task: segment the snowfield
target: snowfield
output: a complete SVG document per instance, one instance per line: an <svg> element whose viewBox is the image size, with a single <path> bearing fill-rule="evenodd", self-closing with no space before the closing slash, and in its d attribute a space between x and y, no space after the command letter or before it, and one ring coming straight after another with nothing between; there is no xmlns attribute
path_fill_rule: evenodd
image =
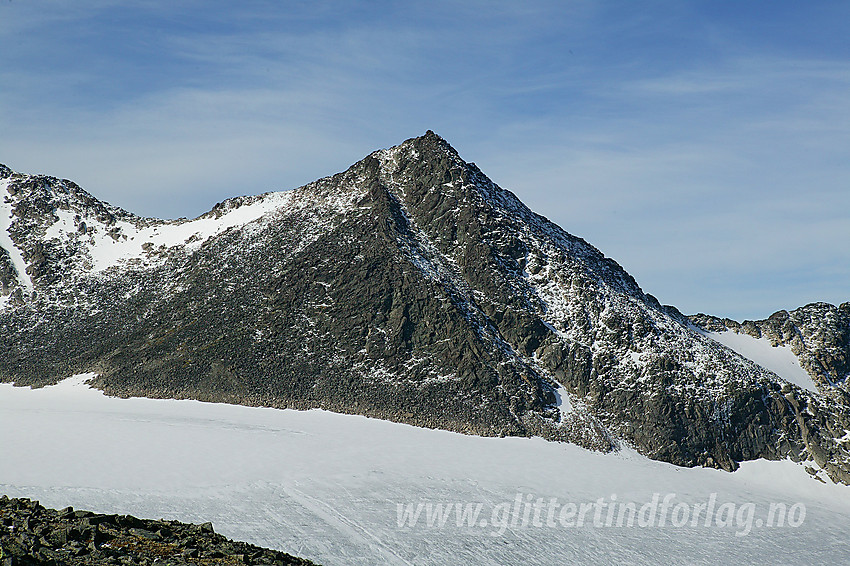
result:
<svg viewBox="0 0 850 566"><path fill-rule="evenodd" d="M84 384L88 376L77 376L38 391L0 383L0 493L38 499L45 505L195 522L211 521L226 536L280 549L327 565L558 564L843 564L850 556L845 527L850 513L850 487L820 484L793 462L749 462L734 474L708 469L685 469L655 462L628 451L606 455L539 439L475 437L320 411L299 412L184 401L108 398ZM601 526L594 526L594 502L649 504L656 493L670 504L662 527L657 516L649 526L605 526L607 510L601 513ZM421 504L441 504L482 505L473 526L458 524L453 510L443 526L426 524L426 509L416 524L399 526L399 512ZM583 526L568 512L522 518L526 502L557 500L560 510L587 507ZM713 498L716 503L714 521L681 521L686 506L691 514ZM782 527L765 525L770 504L781 504L790 511ZM513 523L504 521L518 504L520 512Z"/></svg>
<svg viewBox="0 0 850 566"><path fill-rule="evenodd" d="M767 338L755 338L747 334L730 331L723 332L703 332L709 337L769 370L789 382L809 391L817 393L818 389L808 372L802 368L797 357L791 350L790 346L773 346Z"/></svg>
<svg viewBox="0 0 850 566"><path fill-rule="evenodd" d="M32 291L33 285L31 280L26 271L27 264L22 256L21 252L12 240L9 234L9 229L14 220L11 202L6 195L9 182L8 180L0 180L0 247L4 248L8 253L21 283L28 291Z"/></svg>
<svg viewBox="0 0 850 566"><path fill-rule="evenodd" d="M192 220L174 221L159 221L139 226L139 219L117 221L109 228L88 217L88 224L95 228L92 234L84 238L91 261L90 272L96 273L132 260L143 261L148 260L148 250L157 250L184 246L190 249L196 249L209 239L231 228L243 226L256 221L286 205L291 199L291 192L262 194L250 203L220 211L220 215L209 213ZM58 209L54 212L59 219L47 229L45 240L57 239L63 242L78 232L74 211Z"/></svg>

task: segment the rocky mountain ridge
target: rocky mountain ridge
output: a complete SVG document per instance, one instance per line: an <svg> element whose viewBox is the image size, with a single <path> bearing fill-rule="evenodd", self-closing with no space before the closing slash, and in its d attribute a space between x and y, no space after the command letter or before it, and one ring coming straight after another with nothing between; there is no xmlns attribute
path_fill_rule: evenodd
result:
<svg viewBox="0 0 850 566"><path fill-rule="evenodd" d="M164 221L140 218L102 203L88 203L86 193L68 181L0 171L0 191L8 217L0 267L2 289L0 379L41 386L73 373L98 372L95 384L110 394L184 398L295 408L316 407L483 435L538 435L607 451L625 442L650 457L686 466L702 465L734 469L739 461L762 457L795 459L837 481L850 482L845 434L850 427L849 404L827 386L820 393L801 389L705 336L703 318L692 321L643 292L631 276L594 247L529 210L511 193L497 186L437 135L430 132L389 149L377 151L344 172L287 192L230 199L196 220Z"/></svg>
<svg viewBox="0 0 850 566"><path fill-rule="evenodd" d="M703 314L693 315L689 317L694 324L705 330L717 332L730 331L746 334L758 339L765 338L774 346L789 346L802 365L815 381L822 392L838 390L847 394L850 374L850 301L837 306L822 302L808 304L791 311L781 310L762 320L738 322L727 318L721 318Z"/></svg>

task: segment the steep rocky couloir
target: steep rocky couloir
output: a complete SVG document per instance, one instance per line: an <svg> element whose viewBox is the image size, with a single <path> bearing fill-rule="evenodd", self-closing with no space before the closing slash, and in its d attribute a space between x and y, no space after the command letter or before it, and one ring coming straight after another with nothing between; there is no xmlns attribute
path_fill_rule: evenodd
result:
<svg viewBox="0 0 850 566"><path fill-rule="evenodd" d="M838 481L850 481L843 437L850 425L844 400L804 391L710 339L681 314L644 293L630 275L594 247L529 210L511 193L497 186L435 133L430 132L389 149L375 152L346 171L288 192L231 199L195 221L141 219L102 204L109 217L63 180L6 173L7 200L13 215L10 238L30 267L30 290L21 277L5 277L5 307L0 316L0 378L39 386L77 372L97 371L96 385L110 394L184 398L295 408L318 407L482 435L538 435L607 451L625 442L650 457L686 466L704 465L733 470L739 461L763 457L809 461ZM191 229L262 209L264 213L214 232L162 246L152 233ZM121 246L137 246L144 237L152 238L132 257L113 252ZM105 265L102 249L119 258ZM34 178L44 191L27 190Z"/></svg>

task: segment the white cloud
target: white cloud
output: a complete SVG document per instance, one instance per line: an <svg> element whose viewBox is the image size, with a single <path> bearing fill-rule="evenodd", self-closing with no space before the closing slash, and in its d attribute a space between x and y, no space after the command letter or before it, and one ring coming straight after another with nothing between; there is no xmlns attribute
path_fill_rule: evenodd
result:
<svg viewBox="0 0 850 566"><path fill-rule="evenodd" d="M106 51L92 64L56 66L46 54L65 45L47 35L38 48L44 67L22 65L0 69L0 161L18 170L73 178L96 195L138 213L171 216L199 214L226 196L290 188L343 169L371 151L433 128L500 183L566 229L585 238L622 263L647 290L686 309L756 317L809 300L814 289L830 301L849 300L849 267L850 165L845 157L850 135L850 66L842 61L754 52L674 64L675 52L651 67L632 57L627 48L658 35L657 11L638 10L609 23L611 12L592 2L526 5L504 2L495 7L444 2L434 6L395 7L379 14L350 5L337 15L318 5L298 10L204 10L203 27L163 27L146 45L144 33L133 38L145 48L140 59L111 61ZM55 5L44 18L70 33L104 15L117 3L103 2L82 7ZM0 7L0 48L22 33L32 37L45 26L34 8L15 8L15 19L3 19ZM201 4L177 7L154 3L132 3L133 8L184 22ZM677 22L682 10L672 5L663 22ZM729 40L715 29L709 42L713 47ZM27 50L17 47L9 51L23 58Z"/></svg>

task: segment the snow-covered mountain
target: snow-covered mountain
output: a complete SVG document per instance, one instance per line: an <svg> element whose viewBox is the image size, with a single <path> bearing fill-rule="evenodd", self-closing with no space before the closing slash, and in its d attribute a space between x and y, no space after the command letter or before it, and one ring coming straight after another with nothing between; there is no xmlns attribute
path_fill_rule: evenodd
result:
<svg viewBox="0 0 850 566"><path fill-rule="evenodd" d="M0 383L0 493L37 499L46 506L84 508L98 512L196 523L212 522L217 534L289 552L327 566L442 566L449 564L498 566L521 564L529 566L627 564L635 566L715 566L719 559L749 566L806 565L844 565L847 561L846 519L850 513L850 488L813 481L800 466L788 461L746 461L735 474L704 468L685 469L647 459L628 450L609 455L536 438L484 438L323 411L278 410L191 401L107 397L85 385L88 376L76 376L57 385L34 390ZM620 513L631 504L639 510L655 501L655 510L632 517ZM582 523L574 511L591 506ZM0 523L0 545L11 539ZM544 505L539 517L531 508L540 502Z"/></svg>
<svg viewBox="0 0 850 566"><path fill-rule="evenodd" d="M792 458L837 481L850 482L846 437L850 424L847 400L817 378L818 389L801 387L714 340L709 332L645 292L614 260L525 207L513 194L497 186L441 138L431 132L390 149L375 152L346 171L292 191L229 199L198 219L171 221L140 218L98 201L70 182L0 169L2 311L0 315L0 380L41 386L75 373L98 372L95 384L109 394L198 399L280 407L321 408L482 435L537 435L606 451L626 443L649 457L681 465L734 468L743 460Z"/></svg>

